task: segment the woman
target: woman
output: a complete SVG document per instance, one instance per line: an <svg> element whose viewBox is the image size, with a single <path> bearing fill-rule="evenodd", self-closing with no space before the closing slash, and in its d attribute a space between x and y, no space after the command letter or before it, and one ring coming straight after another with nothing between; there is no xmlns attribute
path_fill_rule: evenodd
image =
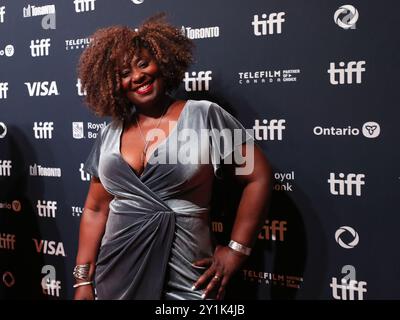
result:
<svg viewBox="0 0 400 320"><path fill-rule="evenodd" d="M162 15L148 20L136 31L118 26L98 30L93 36L93 41L80 57L79 76L87 92L86 102L99 116L110 115L114 120L100 132L85 165L85 169L92 177L81 221L79 245L74 274L77 281L75 299L94 299L94 285L99 299L222 299L229 280L247 258L264 219L265 208L269 197L271 170L265 157L257 146L250 155L248 146L252 145L253 139L236 119L216 104L208 101L174 100L168 93L178 87L192 59L192 42L163 20ZM251 155L255 166L249 174L235 176L245 186L236 217L229 246L217 246L214 250L211 238L208 217L213 180L218 174L222 161L241 151L245 160ZM196 134L204 130L211 132L205 144L183 141L180 134L189 131ZM221 143L219 134L225 130L239 132L239 141ZM233 160L232 168L244 168L246 163ZM191 160L200 158L210 159L212 163ZM184 158L188 150L192 152L191 159ZM223 138L230 137L225 131Z"/></svg>

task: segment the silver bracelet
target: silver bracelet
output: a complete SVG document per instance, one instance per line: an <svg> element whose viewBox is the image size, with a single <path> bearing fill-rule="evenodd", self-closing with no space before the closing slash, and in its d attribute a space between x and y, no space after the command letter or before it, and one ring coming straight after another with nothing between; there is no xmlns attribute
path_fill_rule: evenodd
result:
<svg viewBox="0 0 400 320"><path fill-rule="evenodd" d="M251 252L252 249L241 244L233 240L231 240L228 245L232 250L239 252L245 255L250 256Z"/></svg>
<svg viewBox="0 0 400 320"><path fill-rule="evenodd" d="M78 283L73 285L73 288L76 288L81 286L90 285L94 282L92 281L86 281L88 282L84 282Z"/></svg>
<svg viewBox="0 0 400 320"><path fill-rule="evenodd" d="M89 263L85 263L87 264L77 265L74 267L73 276L78 280L83 280L88 281L89 279L89 275L90 265Z"/></svg>

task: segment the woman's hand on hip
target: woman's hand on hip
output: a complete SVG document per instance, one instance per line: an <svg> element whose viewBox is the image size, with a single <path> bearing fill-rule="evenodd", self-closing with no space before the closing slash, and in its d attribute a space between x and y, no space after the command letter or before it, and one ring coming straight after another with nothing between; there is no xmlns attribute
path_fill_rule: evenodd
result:
<svg viewBox="0 0 400 320"><path fill-rule="evenodd" d="M209 267L199 278L194 285L195 289L206 287L202 297L205 299L209 296L212 291L217 293L216 299L221 300L224 296L226 286L233 275L236 273L248 256L237 252L226 246L219 246L216 247L213 257L199 260L193 263L195 266L202 267Z"/></svg>

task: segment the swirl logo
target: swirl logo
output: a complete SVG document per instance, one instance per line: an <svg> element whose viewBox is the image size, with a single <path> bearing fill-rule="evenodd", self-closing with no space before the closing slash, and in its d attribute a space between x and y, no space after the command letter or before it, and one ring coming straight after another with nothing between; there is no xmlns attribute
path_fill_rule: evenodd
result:
<svg viewBox="0 0 400 320"><path fill-rule="evenodd" d="M344 29L356 28L355 27L355 25L359 17L359 15L358 11L354 6L350 5L343 5L335 12L334 16L334 20L337 25ZM344 13L345 14L347 15L342 16ZM339 16L343 17L339 18Z"/></svg>
<svg viewBox="0 0 400 320"><path fill-rule="evenodd" d="M355 247L359 242L359 236L357 232L352 228L348 226L341 226L335 233L335 239L338 244L342 247L346 249L351 249ZM347 233L346 232L350 233L351 237L352 235L352 239L351 241L346 243L343 239L343 233Z"/></svg>
<svg viewBox="0 0 400 320"><path fill-rule="evenodd" d="M4 138L5 137L7 133L7 129L6 125L2 122L0 122L0 138Z"/></svg>
<svg viewBox="0 0 400 320"><path fill-rule="evenodd" d="M15 279L12 273L8 271L6 271L5 273L4 271L2 278L3 282L6 286L10 288L11 287L15 284Z"/></svg>

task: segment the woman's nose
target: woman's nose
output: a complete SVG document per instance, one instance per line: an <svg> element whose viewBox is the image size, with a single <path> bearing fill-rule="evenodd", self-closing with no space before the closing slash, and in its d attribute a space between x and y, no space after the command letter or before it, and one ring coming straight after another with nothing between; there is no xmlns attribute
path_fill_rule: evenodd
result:
<svg viewBox="0 0 400 320"><path fill-rule="evenodd" d="M138 71L133 71L132 74L131 81L135 83L140 83L144 81L144 76L143 71L142 73L139 69Z"/></svg>

